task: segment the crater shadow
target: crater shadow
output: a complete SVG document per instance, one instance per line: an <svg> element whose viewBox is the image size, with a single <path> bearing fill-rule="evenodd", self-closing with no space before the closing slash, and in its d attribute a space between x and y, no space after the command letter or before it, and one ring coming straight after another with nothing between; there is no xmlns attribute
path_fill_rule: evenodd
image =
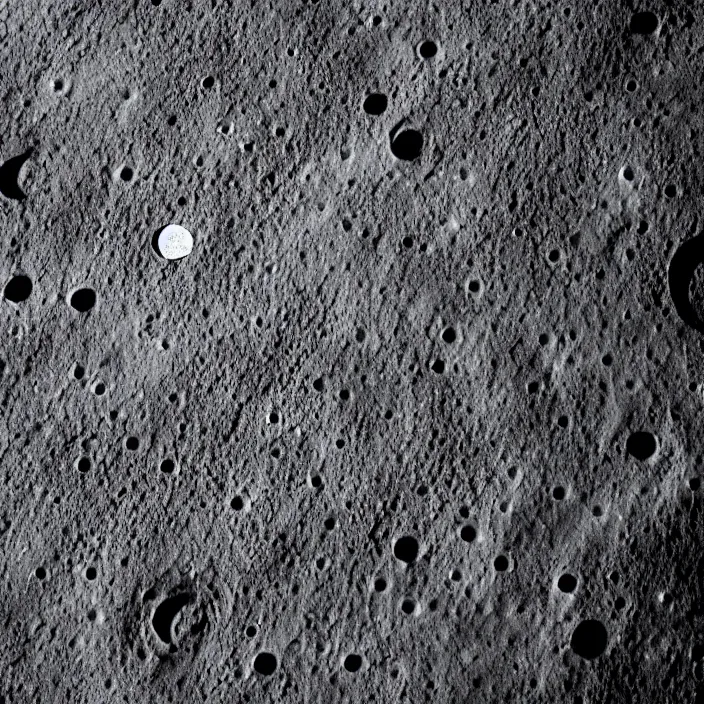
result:
<svg viewBox="0 0 704 704"><path fill-rule="evenodd" d="M164 644L169 646L171 651L175 651L177 648L176 638L174 632L174 625L182 609L194 600L190 593L180 593L163 600L156 608L152 617L152 625L155 632L158 637Z"/></svg>
<svg viewBox="0 0 704 704"><path fill-rule="evenodd" d="M32 147L24 153L6 160L0 167L0 193L9 199L16 200L24 200L27 196L21 189L19 185L19 173L25 162L29 159L33 152Z"/></svg>
<svg viewBox="0 0 704 704"><path fill-rule="evenodd" d="M704 322L697 312L690 297L690 289L697 267L704 262L704 233L684 242L676 251L671 260L668 270L668 284L671 298L676 311L684 323L690 327L700 332L704 332Z"/></svg>

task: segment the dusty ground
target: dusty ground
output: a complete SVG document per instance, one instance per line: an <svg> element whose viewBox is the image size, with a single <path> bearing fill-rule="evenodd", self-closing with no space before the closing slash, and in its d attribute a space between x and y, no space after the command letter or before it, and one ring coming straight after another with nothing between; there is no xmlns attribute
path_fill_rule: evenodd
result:
<svg viewBox="0 0 704 704"><path fill-rule="evenodd" d="M463 702L704 702L704 574L701 472L704 339L702 99L704 5L683 0L406 2L111 0L14 0L0 5L0 288L0 703ZM193 252L181 260L167 261L154 249L161 229L173 222L193 233Z"/></svg>

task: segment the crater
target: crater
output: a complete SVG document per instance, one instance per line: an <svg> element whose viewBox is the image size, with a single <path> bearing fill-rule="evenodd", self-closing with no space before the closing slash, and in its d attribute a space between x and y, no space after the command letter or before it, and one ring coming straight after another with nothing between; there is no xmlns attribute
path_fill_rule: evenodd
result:
<svg viewBox="0 0 704 704"><path fill-rule="evenodd" d="M415 161L420 155L423 147L424 141L422 134L418 130L412 129L405 129L392 134L390 138L390 146L392 154L398 159L404 161Z"/></svg>
<svg viewBox="0 0 704 704"><path fill-rule="evenodd" d="M20 178L20 172L25 163L33 153L33 149L29 149L24 153L11 158L5 161L0 167L0 193L9 199L19 201L25 199L26 197L19 184Z"/></svg>
<svg viewBox="0 0 704 704"><path fill-rule="evenodd" d="M605 627L601 621L593 619L587 619L580 622L574 630L571 637L570 645L572 649L577 655L586 660L592 660L597 658L603 654L606 649L608 641L608 635Z"/></svg>
<svg viewBox="0 0 704 704"><path fill-rule="evenodd" d="M178 646L177 633L177 627L181 613L185 606L193 602L193 597L190 593L184 592L166 598L155 609L151 620L154 631L160 640L172 650L176 650Z"/></svg>
<svg viewBox="0 0 704 704"><path fill-rule="evenodd" d="M689 327L700 332L704 332L704 235L700 235L684 242L677 250L670 261L668 269L668 283L671 299L677 313L682 321Z"/></svg>

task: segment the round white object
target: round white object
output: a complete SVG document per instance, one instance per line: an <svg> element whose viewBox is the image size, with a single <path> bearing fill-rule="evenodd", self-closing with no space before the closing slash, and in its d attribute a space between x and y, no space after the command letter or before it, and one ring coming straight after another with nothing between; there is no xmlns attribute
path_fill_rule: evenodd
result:
<svg viewBox="0 0 704 704"><path fill-rule="evenodd" d="M190 232L180 225L170 224L161 231L158 236L157 244L159 252L165 259L172 260L180 259L186 257L192 252L193 246L193 238Z"/></svg>

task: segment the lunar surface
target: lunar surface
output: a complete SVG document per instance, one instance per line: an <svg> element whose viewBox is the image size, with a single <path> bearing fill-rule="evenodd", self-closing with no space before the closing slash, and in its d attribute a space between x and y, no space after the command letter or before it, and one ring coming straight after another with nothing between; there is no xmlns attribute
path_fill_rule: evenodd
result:
<svg viewBox="0 0 704 704"><path fill-rule="evenodd" d="M438 2L155 0L10 0L0 5L0 477L0 704L465 703L704 703L704 532L701 479L704 450L704 182L702 102L704 4L691 0L473 0Z"/></svg>

